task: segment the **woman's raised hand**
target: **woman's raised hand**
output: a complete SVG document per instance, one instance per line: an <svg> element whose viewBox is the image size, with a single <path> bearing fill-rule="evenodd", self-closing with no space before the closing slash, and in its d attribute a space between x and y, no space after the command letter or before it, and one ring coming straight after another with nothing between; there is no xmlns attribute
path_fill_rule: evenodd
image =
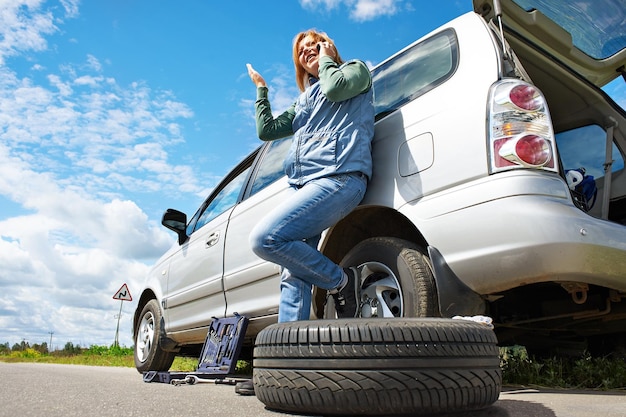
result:
<svg viewBox="0 0 626 417"><path fill-rule="evenodd" d="M248 63L249 64L246 64L248 71L248 73L253 83L258 87L266 87L266 83L263 77Z"/></svg>

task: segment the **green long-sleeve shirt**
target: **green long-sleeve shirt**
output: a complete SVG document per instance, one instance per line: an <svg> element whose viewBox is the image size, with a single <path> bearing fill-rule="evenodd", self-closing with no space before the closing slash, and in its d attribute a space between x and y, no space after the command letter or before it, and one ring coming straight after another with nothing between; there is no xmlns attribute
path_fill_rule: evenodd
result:
<svg viewBox="0 0 626 417"><path fill-rule="evenodd" d="M371 74L364 62L356 60L350 61L340 66L330 56L321 56L319 60L319 80L322 91L328 100L335 102L344 101L371 89ZM261 140L273 140L282 138L293 134L292 122L296 114L295 103L276 118L273 117L268 97L268 87L258 87L255 106L257 133Z"/></svg>

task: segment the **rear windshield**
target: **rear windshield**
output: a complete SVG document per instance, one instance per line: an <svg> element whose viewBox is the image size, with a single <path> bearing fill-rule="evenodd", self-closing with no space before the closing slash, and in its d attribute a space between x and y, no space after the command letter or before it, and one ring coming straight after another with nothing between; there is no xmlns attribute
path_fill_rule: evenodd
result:
<svg viewBox="0 0 626 417"><path fill-rule="evenodd" d="M574 1L552 0L512 0L526 11L538 10L571 34L574 45L583 52L594 59L603 59L611 56L626 47L626 8L623 0L578 0Z"/></svg>
<svg viewBox="0 0 626 417"><path fill-rule="evenodd" d="M397 109L403 104L420 96L446 81L454 72L458 63L458 50L456 36L453 30L449 29L410 47L379 66L372 71L377 119L381 118Z"/></svg>

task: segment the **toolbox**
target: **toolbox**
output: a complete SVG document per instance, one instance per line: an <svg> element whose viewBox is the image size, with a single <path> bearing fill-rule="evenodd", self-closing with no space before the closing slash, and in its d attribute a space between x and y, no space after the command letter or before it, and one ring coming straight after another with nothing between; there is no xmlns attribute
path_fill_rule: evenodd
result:
<svg viewBox="0 0 626 417"><path fill-rule="evenodd" d="M196 371L191 372L175 371L150 371L144 372L143 377L144 382L158 382L176 385L187 384L194 384L203 380L212 380L218 383L225 383L234 384L239 381L228 377L234 376L237 361L240 353L248 323L248 318L237 314L233 317L223 318L213 318L209 328Z"/></svg>

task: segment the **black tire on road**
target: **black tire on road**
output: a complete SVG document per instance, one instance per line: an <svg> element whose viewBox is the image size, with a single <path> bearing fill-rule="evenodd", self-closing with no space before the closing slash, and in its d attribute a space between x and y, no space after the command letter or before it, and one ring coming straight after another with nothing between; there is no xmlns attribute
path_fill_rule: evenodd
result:
<svg viewBox="0 0 626 417"><path fill-rule="evenodd" d="M306 321L274 324L261 331L257 336L254 351L253 381L257 398L269 408L283 411L329 415L427 415L435 413L477 410L493 404L498 398L502 384L499 355L495 334L489 327L472 321L435 318L397 318L393 319L351 319Z"/></svg>
<svg viewBox="0 0 626 417"><path fill-rule="evenodd" d="M162 350L159 344L159 341L163 331L163 319L160 307L156 299L152 299L146 303L141 313L134 332L135 339L134 358L136 369L141 373L149 371L168 371L175 358L175 353Z"/></svg>

